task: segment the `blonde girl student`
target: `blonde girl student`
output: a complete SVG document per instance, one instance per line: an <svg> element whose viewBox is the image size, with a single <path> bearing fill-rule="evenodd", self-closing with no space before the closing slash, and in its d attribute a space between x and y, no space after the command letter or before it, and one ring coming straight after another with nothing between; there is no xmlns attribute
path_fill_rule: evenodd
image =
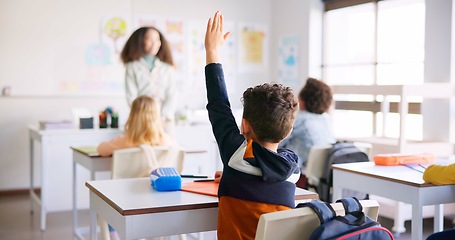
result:
<svg viewBox="0 0 455 240"><path fill-rule="evenodd" d="M108 156L112 155L113 151L120 149L136 147L140 146L142 144L148 144L152 146L159 146L172 145L173 142L169 136L165 133L158 103L155 99L148 96L138 96L132 103L130 113L124 128L125 134L109 141L103 142L97 148L98 153L102 156Z"/></svg>
<svg viewBox="0 0 455 240"><path fill-rule="evenodd" d="M130 113L124 128L126 133L112 140L101 143L97 148L98 153L102 156L111 156L115 150L127 148L137 147L144 144L148 144L152 146L157 146L172 145L172 141L165 132L163 127L160 109L156 100L148 96L138 96L132 103ZM111 240L119 240L118 232L108 224L110 237Z"/></svg>

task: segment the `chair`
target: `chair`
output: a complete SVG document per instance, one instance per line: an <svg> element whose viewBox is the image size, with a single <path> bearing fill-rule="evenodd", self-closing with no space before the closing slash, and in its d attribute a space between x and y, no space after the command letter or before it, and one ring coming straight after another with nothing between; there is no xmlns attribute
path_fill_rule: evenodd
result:
<svg viewBox="0 0 455 240"><path fill-rule="evenodd" d="M319 180L323 173L325 162L326 156L328 152L332 147L331 143L326 145L322 145L314 146L310 149L306 166L305 174L308 180L308 184L315 187L319 185ZM371 161L371 153L372 145L368 143L358 142L354 142L354 145L362 151L366 153Z"/></svg>
<svg viewBox="0 0 455 240"><path fill-rule="evenodd" d="M258 224L255 240L276 240L274 239L287 240L308 239L311 234L320 224L319 218L313 210L308 207L300 208L269 213L261 215ZM372 219L377 220L379 208L379 204L373 200L361 200L360 203L362 204L363 212ZM344 209L341 203L332 203L331 205L335 210L337 215L344 215Z"/></svg>
<svg viewBox="0 0 455 240"><path fill-rule="evenodd" d="M183 169L183 163L185 152L177 147L166 147L162 146L152 147L148 145L141 145L140 147L117 150L113 152L112 163L112 179L114 179L144 177L148 177L152 168L163 167L175 167L180 174Z"/></svg>
<svg viewBox="0 0 455 240"><path fill-rule="evenodd" d="M153 147L149 145L142 145L139 147L115 150L112 157L112 179L148 177L153 168L164 167L175 167L180 174L183 169L183 162L185 154L185 151L175 146L159 146ZM105 220L98 216L98 220L101 231L101 239L110 240L108 225Z"/></svg>

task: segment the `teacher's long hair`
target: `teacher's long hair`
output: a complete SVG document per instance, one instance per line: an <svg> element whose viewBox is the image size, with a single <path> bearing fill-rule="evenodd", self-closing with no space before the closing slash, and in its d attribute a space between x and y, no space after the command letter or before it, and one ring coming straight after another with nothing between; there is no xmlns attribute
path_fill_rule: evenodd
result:
<svg viewBox="0 0 455 240"><path fill-rule="evenodd" d="M174 65L173 60L172 54L169 43L161 32L157 28L149 26L150 27L142 27L133 32L127 41L121 53L121 58L123 63L126 64L126 63L138 60L146 54L144 48L144 42L145 36L148 30L152 29L156 30L159 34L161 45L156 55L160 61L167 63L172 66Z"/></svg>
<svg viewBox="0 0 455 240"><path fill-rule="evenodd" d="M133 101L128 119L125 125L125 135L128 140L134 145L149 144L153 146L167 145L167 138L162 122L160 111L160 109L156 100L148 96L139 96Z"/></svg>

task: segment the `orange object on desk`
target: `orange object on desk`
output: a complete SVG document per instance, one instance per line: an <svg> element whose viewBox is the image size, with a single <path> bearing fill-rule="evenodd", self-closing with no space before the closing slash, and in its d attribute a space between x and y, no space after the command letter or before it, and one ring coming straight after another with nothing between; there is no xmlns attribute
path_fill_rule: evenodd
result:
<svg viewBox="0 0 455 240"><path fill-rule="evenodd" d="M218 191L219 183L217 182L190 182L188 183L184 183L181 188L182 191L184 191L213 196L217 197L218 195Z"/></svg>
<svg viewBox="0 0 455 240"><path fill-rule="evenodd" d="M392 166L408 164L415 164L432 163L436 160L434 154L429 153L411 154L400 154L396 153L394 154L379 154L374 156L374 161L376 165Z"/></svg>

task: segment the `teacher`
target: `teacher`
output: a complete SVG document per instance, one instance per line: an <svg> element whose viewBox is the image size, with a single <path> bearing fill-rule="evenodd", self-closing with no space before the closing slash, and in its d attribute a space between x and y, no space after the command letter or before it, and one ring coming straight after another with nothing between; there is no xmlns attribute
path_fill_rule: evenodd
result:
<svg viewBox="0 0 455 240"><path fill-rule="evenodd" d="M166 131L172 135L175 115L176 93L175 71L173 61L172 54L168 43L161 32L157 29L153 27L142 27L133 32L127 41L121 53L121 58L126 67L125 80L126 97L129 106L138 97L142 95L146 95L158 100L161 107L161 112L165 125Z"/></svg>

